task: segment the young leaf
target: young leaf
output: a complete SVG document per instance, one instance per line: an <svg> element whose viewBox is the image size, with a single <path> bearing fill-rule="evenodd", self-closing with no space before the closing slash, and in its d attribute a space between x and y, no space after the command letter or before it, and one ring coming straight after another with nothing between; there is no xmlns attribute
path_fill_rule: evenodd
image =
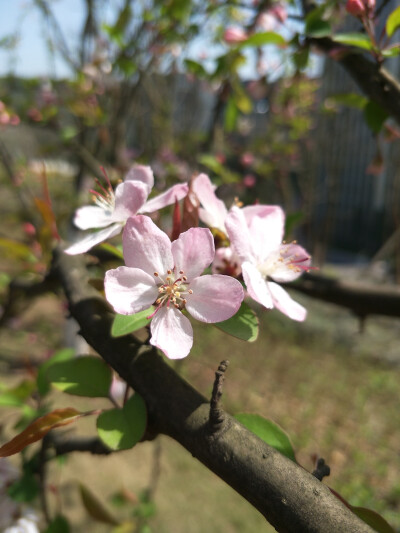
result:
<svg viewBox="0 0 400 533"><path fill-rule="evenodd" d="M369 101L366 105L364 109L364 116L367 124L373 133L377 134L381 129L385 121L388 117L388 113L379 105L372 101Z"/></svg>
<svg viewBox="0 0 400 533"><path fill-rule="evenodd" d="M232 132L235 129L239 111L235 98L232 95L228 100L225 110L224 121L225 130L228 132Z"/></svg>
<svg viewBox="0 0 400 533"><path fill-rule="evenodd" d="M382 50L382 56L387 58L394 57L400 55L400 45L394 45L394 46L387 48L384 50Z"/></svg>
<svg viewBox="0 0 400 533"><path fill-rule="evenodd" d="M83 356L55 363L48 368L46 375L50 382L58 389L69 394L91 397L108 397L111 384L112 376L111 370L101 359L91 356Z"/></svg>
<svg viewBox="0 0 400 533"><path fill-rule="evenodd" d="M38 481L35 475L31 472L25 472L23 476L7 488L7 493L14 501L22 503L28 503L32 501L37 497L39 490Z"/></svg>
<svg viewBox="0 0 400 533"><path fill-rule="evenodd" d="M4 444L0 449L0 457L5 457L16 454L30 444L42 439L49 431L58 427L69 424L73 422L83 415L82 413L73 408L65 408L61 409L57 409L39 418L32 423L24 430L10 441Z"/></svg>
<svg viewBox="0 0 400 533"><path fill-rule="evenodd" d="M316 38L320 38L330 36L332 31L329 22L321 19L316 18L312 18L306 21L305 32L307 36Z"/></svg>
<svg viewBox="0 0 400 533"><path fill-rule="evenodd" d="M364 34L353 32L355 33L348 33L336 34L333 38L334 41L339 43L353 46L367 50L372 50L373 48L372 42L368 36Z"/></svg>
<svg viewBox="0 0 400 533"><path fill-rule="evenodd" d="M89 515L95 520L99 522L108 524L113 525L119 525L118 521L104 505L87 487L80 483L79 487L82 500L84 506Z"/></svg>
<svg viewBox="0 0 400 533"><path fill-rule="evenodd" d="M111 337L118 337L126 335L138 330L144 327L150 323L150 321L147 317L153 313L154 309L155 308L151 307L136 314L130 315L124 315L116 314L112 325L111 332Z"/></svg>
<svg viewBox="0 0 400 533"><path fill-rule="evenodd" d="M335 94L328 97L327 100L330 102L341 104L351 107L356 108L361 110L365 108L366 104L368 103L368 99L360 94L352 93L342 93L340 94Z"/></svg>
<svg viewBox="0 0 400 533"><path fill-rule="evenodd" d="M59 362L71 359L74 355L75 351L71 348L66 348L61 350L56 353L49 359L40 365L37 375L36 382L39 394L43 397L49 392L51 388L49 379L47 377L47 372L50 366L58 362Z"/></svg>
<svg viewBox="0 0 400 533"><path fill-rule="evenodd" d="M388 17L386 23L386 32L388 36L390 38L400 25L400 6L398 6Z"/></svg>
<svg viewBox="0 0 400 533"><path fill-rule="evenodd" d="M350 506L352 511L362 520L374 529L377 533L395 533L395 531L389 524L381 515L376 512L372 510L367 508Z"/></svg>
<svg viewBox="0 0 400 533"><path fill-rule="evenodd" d="M247 39L241 43L240 42L239 48L250 46L257 46L257 47L270 44L279 45L286 45L286 41L282 35L275 32L270 31L268 32L256 33L252 35Z"/></svg>
<svg viewBox="0 0 400 533"><path fill-rule="evenodd" d="M259 415L242 413L235 415L235 418L243 425L272 447L296 463L296 460L293 448L288 436L279 426L270 420L266 419Z"/></svg>
<svg viewBox="0 0 400 533"><path fill-rule="evenodd" d="M254 342L258 338L259 323L257 315L246 303L242 302L241 307L235 315L226 321L220 322L214 324L217 328L237 338L250 342Z"/></svg>
<svg viewBox="0 0 400 533"><path fill-rule="evenodd" d="M70 529L69 524L67 520L64 516L60 515L58 515L49 525L44 531L43 533L70 533Z"/></svg>
<svg viewBox="0 0 400 533"><path fill-rule="evenodd" d="M100 414L97 420L97 430L100 438L108 447L114 450L120 450L132 448L142 437L146 428L147 419L146 406L141 396L136 393L135 395L128 399L128 400L122 409L111 409Z"/></svg>
<svg viewBox="0 0 400 533"><path fill-rule="evenodd" d="M0 406L16 406L16 407L24 405L26 401L30 396L36 387L34 381L30 380L24 380L16 386L8 389L0 393Z"/></svg>

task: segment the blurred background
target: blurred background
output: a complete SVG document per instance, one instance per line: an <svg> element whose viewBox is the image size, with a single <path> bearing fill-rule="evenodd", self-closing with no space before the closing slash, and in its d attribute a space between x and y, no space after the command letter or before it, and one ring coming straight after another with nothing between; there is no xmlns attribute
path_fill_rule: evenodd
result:
<svg viewBox="0 0 400 533"><path fill-rule="evenodd" d="M55 295L40 296L24 306L15 295L11 313L6 305L9 282L41 279L47 270L51 246L50 215L43 200L50 195L59 232L66 241L73 238L72 216L75 208L88 201L88 193L103 164L114 183L136 162L149 164L154 172L158 191L205 171L218 187L217 193L230 206L237 197L244 203L280 204L286 211L286 238L296 238L310 253L319 274L376 290L395 291L400 278L400 129L381 108L362 95L351 78L332 57L319 55L301 37L305 25L300 4L291 3L176 0L111 1L101 0L0 0L0 208L3 217L0 232L0 284L3 312L0 334L0 399L2 440L9 439L21 417L29 417L29 402L11 406L4 392L18 386L25 377L35 375L38 364L71 342L74 325L65 326L65 307ZM298 325L276 311L260 313L260 338L251 345L228 337L216 329L196 325L196 345L189 358L178 364L176 369L206 396L211 393L215 370L222 359L229 358L223 406L231 413L256 412L277 422L290 436L299 462L310 471L320 455L332 467L327 483L355 505L373 508L399 529L400 491L398 442L400 438L398 317L365 315L293 292L294 297L309 310L306 322ZM111 457L90 457L76 454L52 465L49 482L54 493L50 504L68 517L73 531L87 531L97 519L96 531L110 531L110 527L89 514L78 485L84 482L112 512L138 517L138 531L177 532L236 532L273 531L259 514L176 444L165 437ZM65 398L54 391L51 395L54 405L96 408L92 399ZM355 24L337 2L329 5L336 27L352 29ZM396 77L400 75L399 55L385 64ZM383 2L381 20L395 7L396 2ZM94 434L94 422L83 422L78 431Z"/></svg>

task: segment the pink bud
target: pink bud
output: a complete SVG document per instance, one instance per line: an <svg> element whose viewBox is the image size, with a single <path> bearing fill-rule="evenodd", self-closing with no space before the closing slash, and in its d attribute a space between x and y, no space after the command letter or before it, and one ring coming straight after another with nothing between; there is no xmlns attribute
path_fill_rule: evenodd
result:
<svg viewBox="0 0 400 533"><path fill-rule="evenodd" d="M240 162L245 166L251 166L254 162L254 156L253 154L249 152L246 152L241 155Z"/></svg>
<svg viewBox="0 0 400 533"><path fill-rule="evenodd" d="M255 186L256 184L256 179L254 175L252 174L248 174L244 176L243 181L243 185L246 187L251 188Z"/></svg>
<svg viewBox="0 0 400 533"><path fill-rule="evenodd" d="M346 7L347 12L352 15L356 17L359 17L365 14L367 10L366 7L365 3L361 0L347 0Z"/></svg>
<svg viewBox="0 0 400 533"><path fill-rule="evenodd" d="M234 27L230 27L225 30L225 32L223 38L227 44L236 44L245 41L248 37L245 31L241 28Z"/></svg>

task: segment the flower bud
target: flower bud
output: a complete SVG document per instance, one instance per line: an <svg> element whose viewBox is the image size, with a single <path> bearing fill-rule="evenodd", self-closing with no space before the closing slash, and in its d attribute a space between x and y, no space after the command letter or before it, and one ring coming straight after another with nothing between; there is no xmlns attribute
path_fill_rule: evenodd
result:
<svg viewBox="0 0 400 533"><path fill-rule="evenodd" d="M247 39L248 37L245 31L241 28L234 27L230 27L225 30L223 38L227 44L236 44L241 42Z"/></svg>
<svg viewBox="0 0 400 533"><path fill-rule="evenodd" d="M362 0L347 0L346 7L347 12L352 15L356 17L361 17L359 16L365 15L367 10L365 2Z"/></svg>

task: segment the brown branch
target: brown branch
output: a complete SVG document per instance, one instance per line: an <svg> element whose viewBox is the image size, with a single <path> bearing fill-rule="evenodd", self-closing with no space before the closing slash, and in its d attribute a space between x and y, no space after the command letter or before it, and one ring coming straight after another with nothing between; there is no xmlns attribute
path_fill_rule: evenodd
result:
<svg viewBox="0 0 400 533"><path fill-rule="evenodd" d="M74 452L88 452L94 455L108 455L114 452L101 442L101 440L95 437L91 438L69 438L64 434L60 434L56 432L52 432L48 434L48 448L52 448L54 451L56 456L58 456Z"/></svg>
<svg viewBox="0 0 400 533"><path fill-rule="evenodd" d="M109 334L113 315L109 307L87 282L82 259L78 256L69 256L57 250L55 257L55 266L66 293L71 313L80 325L82 334L87 341L144 399L147 405L149 427L157 433L163 433L175 439L194 456L225 481L252 504L280 532L311 533L372 533L372 529L359 519L316 478L269 446L227 414L224 414L224 431L219 431L217 438L211 434L208 421L210 406L202 395L181 378L154 349L145 348L140 350L140 343L132 336L112 339Z"/></svg>
<svg viewBox="0 0 400 533"><path fill-rule="evenodd" d="M343 281L331 278L322 275L306 274L295 283L288 285L293 289L314 298L341 306L347 308L360 318L364 318L369 315L379 315L395 317L400 317L400 288L396 286L380 286Z"/></svg>

